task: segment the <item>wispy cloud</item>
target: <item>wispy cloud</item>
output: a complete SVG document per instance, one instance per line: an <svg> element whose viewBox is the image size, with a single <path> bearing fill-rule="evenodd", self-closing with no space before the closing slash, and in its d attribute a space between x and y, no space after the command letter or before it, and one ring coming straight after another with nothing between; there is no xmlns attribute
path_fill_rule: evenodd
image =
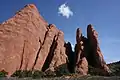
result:
<svg viewBox="0 0 120 80"><path fill-rule="evenodd" d="M58 14L60 14L68 19L70 16L73 16L73 12L71 11L70 7L65 4L67 3L62 4L61 6L59 6L58 10Z"/></svg>

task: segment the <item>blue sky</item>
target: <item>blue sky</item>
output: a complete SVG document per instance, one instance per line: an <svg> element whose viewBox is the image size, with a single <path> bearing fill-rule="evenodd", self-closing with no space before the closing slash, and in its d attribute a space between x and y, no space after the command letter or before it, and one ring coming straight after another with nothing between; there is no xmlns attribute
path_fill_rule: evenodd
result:
<svg viewBox="0 0 120 80"><path fill-rule="evenodd" d="M103 53L104 57L107 62L107 63L120 60L120 35L120 0L0 0L0 23L10 18L14 15L16 11L20 10L24 6L27 4L34 3L37 7L40 13L48 23L53 23L61 30L65 33L65 39L66 41L70 41L73 45L76 43L75 37L76 33L76 28L80 27L82 30L83 35L87 36L86 35L86 29L88 24L93 24L93 25L95 29L98 33L99 35L99 39L101 50ZM72 11L72 15L71 15L68 17L63 16L59 11L60 6L64 4Z"/></svg>

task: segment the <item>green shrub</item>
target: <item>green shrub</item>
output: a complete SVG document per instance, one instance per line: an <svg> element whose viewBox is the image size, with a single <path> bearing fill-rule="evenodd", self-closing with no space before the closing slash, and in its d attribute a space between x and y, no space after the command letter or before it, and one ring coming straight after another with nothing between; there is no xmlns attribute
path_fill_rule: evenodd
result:
<svg viewBox="0 0 120 80"><path fill-rule="evenodd" d="M21 70L18 70L11 75L13 77L20 77L22 72Z"/></svg>
<svg viewBox="0 0 120 80"><path fill-rule="evenodd" d="M48 70L47 72L46 70L44 77L55 77L56 75L56 73L50 70Z"/></svg>
<svg viewBox="0 0 120 80"><path fill-rule="evenodd" d="M41 71L37 70L35 70L32 75L32 78L40 78L44 77L45 73Z"/></svg>
<svg viewBox="0 0 120 80"><path fill-rule="evenodd" d="M13 77L17 77L21 78L26 77L32 77L32 71L22 70L18 70L11 76Z"/></svg>
<svg viewBox="0 0 120 80"><path fill-rule="evenodd" d="M119 76L120 76L120 64L113 64L109 66L111 71L111 76L116 76L114 75Z"/></svg>
<svg viewBox="0 0 120 80"><path fill-rule="evenodd" d="M35 79L37 78L50 77L54 77L58 76L56 77L62 76L68 74L63 68L58 68L60 69L55 70L55 72L50 70L48 70L44 72L37 70L32 71L22 70L18 70L14 73L13 73L12 77L17 77L22 78L27 77L31 77Z"/></svg>
<svg viewBox="0 0 120 80"><path fill-rule="evenodd" d="M57 66L55 70L56 76L70 75L68 74L70 74L67 68L67 65L66 64L62 64L64 65L60 65L58 68Z"/></svg>
<svg viewBox="0 0 120 80"><path fill-rule="evenodd" d="M8 73L6 71L2 70L1 72L0 70L0 77L6 77Z"/></svg>
<svg viewBox="0 0 120 80"><path fill-rule="evenodd" d="M89 65L88 68L88 74L95 76L98 75L102 75L102 73L100 69L99 68L95 68Z"/></svg>
<svg viewBox="0 0 120 80"><path fill-rule="evenodd" d="M32 77L32 71L27 70L29 71L25 70L23 70L22 73L22 77Z"/></svg>

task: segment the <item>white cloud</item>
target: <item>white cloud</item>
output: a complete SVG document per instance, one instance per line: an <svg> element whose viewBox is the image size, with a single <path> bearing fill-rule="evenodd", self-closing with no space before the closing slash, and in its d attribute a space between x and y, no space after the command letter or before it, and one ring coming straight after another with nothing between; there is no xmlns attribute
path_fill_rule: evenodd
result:
<svg viewBox="0 0 120 80"><path fill-rule="evenodd" d="M71 8L65 4L62 4L58 9L58 11L59 9L58 14L60 14L65 17L68 18L71 16L73 16L73 12L69 9Z"/></svg>

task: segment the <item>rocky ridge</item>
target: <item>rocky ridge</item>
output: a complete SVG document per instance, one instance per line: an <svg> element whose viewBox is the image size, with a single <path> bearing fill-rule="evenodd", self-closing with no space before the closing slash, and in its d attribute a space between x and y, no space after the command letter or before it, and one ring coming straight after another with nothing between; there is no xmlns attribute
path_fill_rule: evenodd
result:
<svg viewBox="0 0 120 80"><path fill-rule="evenodd" d="M40 15L35 5L34 4L31 4L27 5L21 10L16 13L16 15L1 24L0 25L0 71L4 70L8 72L8 76L12 75L16 70L35 70L46 71L50 70L51 71L55 71L61 68L65 70L67 72L68 70L71 74L76 72L82 75L87 75L88 71L88 65L99 68L102 74L106 75L110 72L108 67L105 62L101 51L99 46L97 32L93 29L92 25L88 25L87 32L87 38L83 36L81 30L78 28L76 32L76 41L75 50L73 53L72 48L70 42L66 43L65 44L64 37L64 33L58 29L56 27L54 24L48 24Z"/></svg>

